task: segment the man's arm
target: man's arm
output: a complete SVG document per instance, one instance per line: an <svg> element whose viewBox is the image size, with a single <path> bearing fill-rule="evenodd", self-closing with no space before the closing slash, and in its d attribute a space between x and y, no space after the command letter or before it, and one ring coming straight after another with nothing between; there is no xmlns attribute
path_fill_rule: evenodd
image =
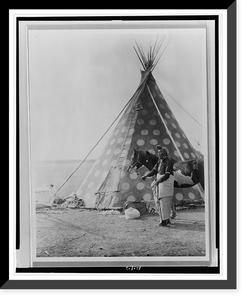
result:
<svg viewBox="0 0 247 300"><path fill-rule="evenodd" d="M151 177L157 174L158 173L157 169L158 167L157 163L152 170L145 175L141 177L144 181L147 177Z"/></svg>

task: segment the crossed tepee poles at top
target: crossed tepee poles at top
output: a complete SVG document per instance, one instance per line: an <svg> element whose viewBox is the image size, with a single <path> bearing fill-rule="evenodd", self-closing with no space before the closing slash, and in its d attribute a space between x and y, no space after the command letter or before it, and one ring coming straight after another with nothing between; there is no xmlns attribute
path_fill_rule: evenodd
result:
<svg viewBox="0 0 247 300"><path fill-rule="evenodd" d="M151 72L153 71L163 54L168 46L171 40L171 38L170 38L162 52L158 55L158 54L163 43L166 37L166 34L158 43L158 36L156 39L154 46L150 46L150 48L146 56L140 44L137 43L135 39L134 38L135 45L136 43L136 49L133 45L133 47L145 71L149 70Z"/></svg>
<svg viewBox="0 0 247 300"><path fill-rule="evenodd" d="M166 37L165 35L161 40L162 41L158 42L158 36L157 38L153 48L150 45L150 48L147 54L147 56L145 56L144 52L141 46L134 40L136 44L137 49L133 47L145 71L147 75L152 72L155 67L166 49L169 44L171 40L171 37L163 51L158 55L160 49ZM174 146L182 161L184 161L184 159L173 138L166 124L153 96L150 90L148 85L147 84L147 88L151 98L165 128ZM142 81L140 85L144 84L143 83Z"/></svg>

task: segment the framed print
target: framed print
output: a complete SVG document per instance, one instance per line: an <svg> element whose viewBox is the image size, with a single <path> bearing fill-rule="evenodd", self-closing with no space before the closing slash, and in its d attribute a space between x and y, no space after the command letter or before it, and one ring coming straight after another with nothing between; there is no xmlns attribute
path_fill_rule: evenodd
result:
<svg viewBox="0 0 247 300"><path fill-rule="evenodd" d="M29 271L41 275L50 271L55 274L107 274L126 275L133 279L135 275L176 276L180 279L185 275L217 275L224 260L222 224L226 221L222 195L219 190L223 183L219 170L225 166L220 151L224 142L222 130L225 121L224 82L224 32L225 14L179 15L166 14L149 16L144 14L136 16L124 15L115 19L110 15L93 17L89 15L48 16L17 16L15 20L16 70L15 101L16 121L16 149L17 201L12 203L15 218L14 226L16 274Z"/></svg>

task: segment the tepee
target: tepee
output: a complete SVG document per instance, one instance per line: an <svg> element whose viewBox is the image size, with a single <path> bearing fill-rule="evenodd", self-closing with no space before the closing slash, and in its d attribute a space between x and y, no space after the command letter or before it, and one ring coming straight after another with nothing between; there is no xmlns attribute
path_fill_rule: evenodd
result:
<svg viewBox="0 0 247 300"><path fill-rule="evenodd" d="M167 148L170 156L177 160L184 160L193 159L197 157L196 153L172 112L161 92L152 74L153 70L157 64L162 54L158 54L161 44L156 43L146 56L139 45L134 48L143 68L139 85L105 146L101 154L95 162L76 193L78 197L83 199L87 208L110 209L114 209L123 208L125 201L133 201L142 200L149 201L153 199L151 187L151 179L142 182L141 177L148 170L144 167L140 169L139 174L135 172L132 173L126 172L133 154L133 149L138 147L141 150L147 150L153 153L156 153L156 145L160 144ZM202 199L196 185L193 188L179 189L175 188L175 199L179 200L192 199Z"/></svg>

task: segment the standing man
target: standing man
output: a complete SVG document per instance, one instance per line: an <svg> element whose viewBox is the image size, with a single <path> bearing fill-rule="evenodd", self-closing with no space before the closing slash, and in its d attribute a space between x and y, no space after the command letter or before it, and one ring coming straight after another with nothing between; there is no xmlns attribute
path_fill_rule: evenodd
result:
<svg viewBox="0 0 247 300"><path fill-rule="evenodd" d="M151 177L156 174L156 180L152 186L153 190L157 197L157 203L156 203L158 210L160 218L160 222L159 226L163 226L170 227L171 222L170 221L170 214L173 204L172 204L174 192L174 184L173 165L173 161L168 155L167 149L157 144L158 154L159 160L151 171L142 177L144 181L147 177Z"/></svg>

